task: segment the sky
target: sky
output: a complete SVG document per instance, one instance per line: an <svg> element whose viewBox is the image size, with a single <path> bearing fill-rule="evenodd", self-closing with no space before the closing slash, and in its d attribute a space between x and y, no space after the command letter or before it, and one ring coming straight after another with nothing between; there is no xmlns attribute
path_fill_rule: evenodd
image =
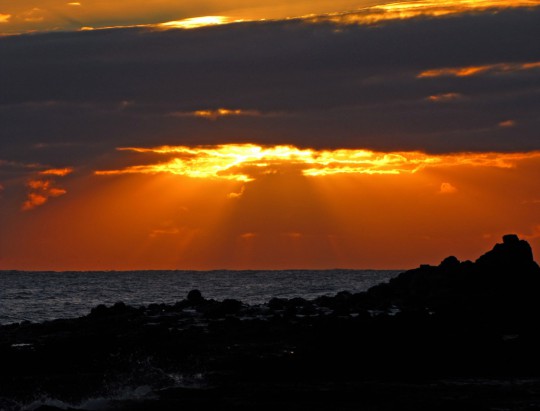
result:
<svg viewBox="0 0 540 411"><path fill-rule="evenodd" d="M540 0L454 0L401 2L367 1L242 1L114 1L0 0L0 269L51 270L368 268L403 269L438 263L448 255L473 260L510 232L530 241L536 255L540 254Z"/></svg>

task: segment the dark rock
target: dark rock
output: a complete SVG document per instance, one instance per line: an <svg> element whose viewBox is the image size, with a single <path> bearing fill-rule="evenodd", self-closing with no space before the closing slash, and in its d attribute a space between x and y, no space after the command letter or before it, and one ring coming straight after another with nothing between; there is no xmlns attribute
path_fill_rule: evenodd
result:
<svg viewBox="0 0 540 411"><path fill-rule="evenodd" d="M93 317L103 317L108 315L108 311L107 307L103 304L101 304L91 309L90 316Z"/></svg>
<svg viewBox="0 0 540 411"><path fill-rule="evenodd" d="M534 262L532 250L528 242L524 240L520 240L516 235L511 234L503 236L503 243L496 244L492 250L486 253L476 260L476 264L484 268L493 270L498 272L511 270L517 272L524 272L526 273L536 271L539 269L537 264Z"/></svg>
<svg viewBox="0 0 540 411"><path fill-rule="evenodd" d="M456 268L460 265L460 261L454 256L449 256L442 261L439 267L447 269L452 269Z"/></svg>
<svg viewBox="0 0 540 411"><path fill-rule="evenodd" d="M241 301L233 299L225 299L221 304L222 310L223 310L225 314L237 314L241 309L243 305Z"/></svg>
<svg viewBox="0 0 540 411"><path fill-rule="evenodd" d="M187 300L190 304L194 305L198 305L204 302L205 300L202 295L200 291L197 289L196 289L189 291L189 292L187 296Z"/></svg>
<svg viewBox="0 0 540 411"><path fill-rule="evenodd" d="M277 310L284 310L288 303L288 299L273 297L267 304L270 309L274 311Z"/></svg>

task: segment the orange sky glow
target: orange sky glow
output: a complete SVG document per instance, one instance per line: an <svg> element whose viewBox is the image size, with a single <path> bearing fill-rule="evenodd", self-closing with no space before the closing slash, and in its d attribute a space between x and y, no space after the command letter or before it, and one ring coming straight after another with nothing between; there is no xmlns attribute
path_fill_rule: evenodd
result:
<svg viewBox="0 0 540 411"><path fill-rule="evenodd" d="M518 153L462 153L433 155L417 152L375 152L367 150L325 150L303 149L292 146L262 146L251 144L226 144L215 146L168 146L153 148L122 148L118 156L129 156L141 163L114 170L96 170L93 174L44 171L28 182L28 192L17 217L9 221L5 230L25 232L24 245L14 236L11 242L2 245L2 268L39 269L233 269L336 268L406 268L421 263L437 263L450 252L463 259L475 257L510 230L531 241L536 251L540 250L540 181L524 177L540 172L540 152Z"/></svg>
<svg viewBox="0 0 540 411"><path fill-rule="evenodd" d="M535 40L539 37L540 0L427 0L405 1L361 0L184 0L79 0L0 0L0 77L7 79L0 95L0 270L263 269L313 268L406 269L423 263L436 264L451 253L460 259L474 259L510 232L528 240L540 256L540 187L539 100L540 56Z"/></svg>
<svg viewBox="0 0 540 411"><path fill-rule="evenodd" d="M294 18L302 18L313 22L328 21L337 24L372 24L388 20L407 19L423 16L437 17L473 11L539 6L540 0L427 0L389 2L378 0L353 0L283 1L249 1L241 0L186 2L185 4L169 0L133 1L118 0L111 2L92 0L59 3L55 0L21 0L16 2L0 2L0 33L9 34L26 32L60 30L86 30L106 28L144 26L157 29L169 29L173 28L188 29L239 22Z"/></svg>

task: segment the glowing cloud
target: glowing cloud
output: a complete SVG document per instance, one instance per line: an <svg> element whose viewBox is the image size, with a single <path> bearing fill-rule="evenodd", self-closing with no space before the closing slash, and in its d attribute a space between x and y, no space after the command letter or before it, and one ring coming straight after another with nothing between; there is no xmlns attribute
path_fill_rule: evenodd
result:
<svg viewBox="0 0 540 411"><path fill-rule="evenodd" d="M73 172L73 168L60 168L58 169L50 169L42 171L38 174L43 175L49 175L58 176L62 177L70 174Z"/></svg>
<svg viewBox="0 0 540 411"><path fill-rule="evenodd" d="M43 14L43 10L39 8L35 7L35 8L21 14L20 16L25 22L32 23L36 23L44 21L45 18Z"/></svg>
<svg viewBox="0 0 540 411"><path fill-rule="evenodd" d="M417 17L438 17L455 14L477 11L483 11L491 9L500 9L526 7L532 7L540 5L540 0L443 0L439 1L435 0L418 0L420 1L398 2L379 5L363 8L352 12L338 13L316 16L309 16L305 19L315 22L326 21L338 24L350 25L355 24L373 24L388 20L394 20L409 19Z"/></svg>
<svg viewBox="0 0 540 411"><path fill-rule="evenodd" d="M338 174L390 174L413 173L428 167L471 166L510 168L519 160L530 158L540 158L540 152L524 153L468 153L433 155L420 152L391 152L387 153L353 149L324 150L302 149L287 145L270 146L266 147L252 144L227 144L211 146L165 146L153 148L139 148L135 147L119 148L119 150L143 153L161 154L168 157L167 161L155 164L137 165L117 170L107 170L95 171L97 175L141 174L167 173L195 178L215 178L249 182L261 175L287 171L299 172L306 176L320 176Z"/></svg>
<svg viewBox="0 0 540 411"><path fill-rule="evenodd" d="M207 119L212 120L216 120L221 117L246 116L258 116L262 114L259 111L253 110L233 109L219 108L217 109L210 109L200 110L189 112L175 112L170 114L171 116L178 117L198 117Z"/></svg>
<svg viewBox="0 0 540 411"><path fill-rule="evenodd" d="M66 190L59 188L53 186L53 182L48 180L31 180L27 182L27 186L30 190L27 196L26 200L23 204L21 208L24 211L28 211L33 209L46 203L50 197L57 197L65 194L68 192Z"/></svg>
<svg viewBox="0 0 540 411"><path fill-rule="evenodd" d="M447 102L459 99L463 96L462 95L458 93L444 93L442 94L432 95L427 98L429 101L438 103L441 102Z"/></svg>
<svg viewBox="0 0 540 411"><path fill-rule="evenodd" d="M155 26L159 28L169 29L173 28L180 29L193 29L202 27L207 26L211 26L220 25L242 21L240 20L235 20L229 17L223 16L204 16L200 17L189 18L181 20L165 22Z"/></svg>
<svg viewBox="0 0 540 411"><path fill-rule="evenodd" d="M507 128L514 127L516 124L517 123L513 120L505 120L507 121L503 121L498 124L500 127Z"/></svg>
<svg viewBox="0 0 540 411"><path fill-rule="evenodd" d="M0 23L8 23L12 16L10 14L6 14L0 13Z"/></svg>
<svg viewBox="0 0 540 411"><path fill-rule="evenodd" d="M236 199L241 197L244 194L245 190L245 186L242 186L239 192L233 192L228 194L228 198L232 199Z"/></svg>
<svg viewBox="0 0 540 411"><path fill-rule="evenodd" d="M156 237L168 235L168 236L172 235L176 235L180 233L179 229L175 227L171 227L173 228L158 229L152 230L152 231L149 235L150 238L156 238Z"/></svg>
<svg viewBox="0 0 540 411"><path fill-rule="evenodd" d="M457 192L458 191L456 187L455 188L452 184L445 182L441 184L441 185L439 193L442 194L453 194Z"/></svg>
<svg viewBox="0 0 540 411"><path fill-rule="evenodd" d="M521 71L537 69L540 69L540 62L530 62L526 63L500 63L488 65L475 66L457 67L434 69L423 71L417 75L417 78L449 77L467 77L476 76L484 74L497 74L495 75L506 74Z"/></svg>
<svg viewBox="0 0 540 411"><path fill-rule="evenodd" d="M29 190L27 197L21 208L24 211L29 211L46 203L51 198L58 197L67 193L65 189L55 186L55 182L51 179L35 178L30 180L25 184ZM57 168L55 169L50 169L44 170L38 173L40 176L61 177L67 176L73 172L73 168Z"/></svg>

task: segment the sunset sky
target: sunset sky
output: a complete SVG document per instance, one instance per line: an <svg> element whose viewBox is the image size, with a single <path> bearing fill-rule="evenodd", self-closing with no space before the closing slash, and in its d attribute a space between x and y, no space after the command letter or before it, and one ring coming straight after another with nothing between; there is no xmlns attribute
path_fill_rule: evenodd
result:
<svg viewBox="0 0 540 411"><path fill-rule="evenodd" d="M197 0L83 0L75 2L52 0L0 0L0 269L51 270L361 268L406 269L425 263L436 264L451 253L461 259L475 259L508 232L529 240L538 258L540 249L540 0L441 0L386 3L378 0Z"/></svg>

